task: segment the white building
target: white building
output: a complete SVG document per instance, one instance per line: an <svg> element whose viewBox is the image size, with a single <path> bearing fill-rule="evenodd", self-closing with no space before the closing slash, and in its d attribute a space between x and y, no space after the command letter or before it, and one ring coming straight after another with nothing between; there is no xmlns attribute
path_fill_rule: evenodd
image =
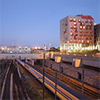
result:
<svg viewBox="0 0 100 100"><path fill-rule="evenodd" d="M12 55L12 53L16 54L17 52L17 54L22 53L30 53L31 52L31 48L27 47L23 47L19 46L21 47L13 46L13 45L9 47L4 48L6 47L1 47L1 51L4 53L11 53Z"/></svg>

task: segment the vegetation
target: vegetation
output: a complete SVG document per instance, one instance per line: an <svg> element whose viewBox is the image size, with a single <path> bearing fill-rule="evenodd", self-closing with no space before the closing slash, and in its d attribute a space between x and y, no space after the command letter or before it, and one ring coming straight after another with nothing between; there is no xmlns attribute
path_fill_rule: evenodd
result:
<svg viewBox="0 0 100 100"><path fill-rule="evenodd" d="M51 51L56 52L60 52L60 47L57 48L53 47L52 47L48 50Z"/></svg>

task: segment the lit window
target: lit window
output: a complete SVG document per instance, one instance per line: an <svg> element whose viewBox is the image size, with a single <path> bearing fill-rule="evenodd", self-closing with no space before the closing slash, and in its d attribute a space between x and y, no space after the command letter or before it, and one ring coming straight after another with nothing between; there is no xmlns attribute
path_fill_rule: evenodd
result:
<svg viewBox="0 0 100 100"><path fill-rule="evenodd" d="M76 26L73 27L76 28Z"/></svg>
<svg viewBox="0 0 100 100"><path fill-rule="evenodd" d="M79 19L78 21L80 22L82 20Z"/></svg>
<svg viewBox="0 0 100 100"><path fill-rule="evenodd" d="M82 26L79 27L82 28Z"/></svg>
<svg viewBox="0 0 100 100"><path fill-rule="evenodd" d="M80 43L80 40L79 41Z"/></svg>
<svg viewBox="0 0 100 100"><path fill-rule="evenodd" d="M84 42L82 39L82 44Z"/></svg>
<svg viewBox="0 0 100 100"><path fill-rule="evenodd" d="M72 35L72 32L70 32L70 35Z"/></svg>
<svg viewBox="0 0 100 100"><path fill-rule="evenodd" d="M74 26L76 24L74 21Z"/></svg>
<svg viewBox="0 0 100 100"><path fill-rule="evenodd" d="M75 17L73 20L76 21Z"/></svg>
<svg viewBox="0 0 100 100"><path fill-rule="evenodd" d="M67 35L67 33L64 34Z"/></svg>
<svg viewBox="0 0 100 100"><path fill-rule="evenodd" d="M85 26L83 26L83 29L85 29Z"/></svg>
<svg viewBox="0 0 100 100"><path fill-rule="evenodd" d="M87 43L89 43L89 40L87 40Z"/></svg>

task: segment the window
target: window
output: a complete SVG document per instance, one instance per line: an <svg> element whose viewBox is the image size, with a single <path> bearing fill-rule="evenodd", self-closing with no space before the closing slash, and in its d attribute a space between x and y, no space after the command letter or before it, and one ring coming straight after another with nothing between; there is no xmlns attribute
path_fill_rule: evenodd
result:
<svg viewBox="0 0 100 100"><path fill-rule="evenodd" d="M81 39L81 37L78 38Z"/></svg>
<svg viewBox="0 0 100 100"><path fill-rule="evenodd" d="M88 22L87 18L86 20L86 24Z"/></svg>
<svg viewBox="0 0 100 100"><path fill-rule="evenodd" d="M73 20L76 21L75 17Z"/></svg>
<svg viewBox="0 0 100 100"><path fill-rule="evenodd" d="M80 22L82 20L79 19L78 21Z"/></svg>
<svg viewBox="0 0 100 100"><path fill-rule="evenodd" d="M80 22L80 25L82 25L82 22Z"/></svg>
<svg viewBox="0 0 100 100"><path fill-rule="evenodd" d="M76 26L73 27L76 28Z"/></svg>
<svg viewBox="0 0 100 100"><path fill-rule="evenodd" d="M78 72L77 75L78 75L78 79L81 80L81 73Z"/></svg>
<svg viewBox="0 0 100 100"><path fill-rule="evenodd" d="M73 35L71 31L70 34L71 35Z"/></svg>
<svg viewBox="0 0 100 100"><path fill-rule="evenodd" d="M82 28L82 26L79 27Z"/></svg>
<svg viewBox="0 0 100 100"><path fill-rule="evenodd" d="M83 26L83 29L85 29L85 26Z"/></svg>
<svg viewBox="0 0 100 100"><path fill-rule="evenodd" d="M87 36L86 39L88 39Z"/></svg>
<svg viewBox="0 0 100 100"><path fill-rule="evenodd" d="M82 44L84 42L82 39Z"/></svg>
<svg viewBox="0 0 100 100"><path fill-rule="evenodd" d="M77 32L77 29L75 29L75 32Z"/></svg>
<svg viewBox="0 0 100 100"><path fill-rule="evenodd" d="M87 43L89 43L89 40L87 40Z"/></svg>
<svg viewBox="0 0 100 100"><path fill-rule="evenodd" d="M61 67L61 73L63 73L63 67Z"/></svg>
<svg viewBox="0 0 100 100"><path fill-rule="evenodd" d="M52 68L52 64L50 64L50 68Z"/></svg>

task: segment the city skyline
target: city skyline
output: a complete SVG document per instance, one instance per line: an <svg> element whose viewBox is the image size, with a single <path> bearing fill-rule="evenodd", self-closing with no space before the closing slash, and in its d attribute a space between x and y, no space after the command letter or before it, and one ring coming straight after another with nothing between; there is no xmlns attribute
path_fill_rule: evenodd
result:
<svg viewBox="0 0 100 100"><path fill-rule="evenodd" d="M43 47L44 44L48 45L50 43L54 46L59 47L60 45L60 20L65 17L70 15L74 16L79 14L90 15L94 18L94 23L100 24L99 14L100 16L99 11L100 8L99 3L100 3L99 0L92 1L90 0L84 0L78 1L80 0L74 1L69 1L65 0L61 1L62 0L56 1L58 0L53 1L49 1L43 0L44 1L36 0L38 1L32 0L28 1L26 0L22 1L18 0L14 1L12 0L6 1L8 0L1 0L1 10L0 14L1 18L0 24L1 22L0 29L1 27L0 36L0 46L3 45L5 45L10 46L12 42L14 45L29 46L33 46L31 47L38 46Z"/></svg>

